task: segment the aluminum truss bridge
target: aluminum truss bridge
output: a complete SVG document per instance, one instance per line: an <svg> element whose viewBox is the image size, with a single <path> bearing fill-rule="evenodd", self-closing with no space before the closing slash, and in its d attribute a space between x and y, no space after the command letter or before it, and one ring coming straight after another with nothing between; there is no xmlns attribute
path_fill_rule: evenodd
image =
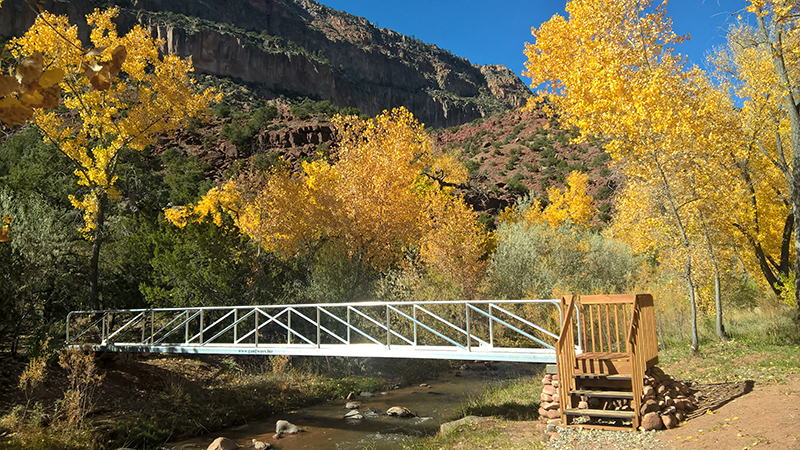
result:
<svg viewBox="0 0 800 450"><path fill-rule="evenodd" d="M556 363L555 346L563 315L559 300L482 300L477 301L405 302L376 302L155 309L80 311L68 313L66 343L73 348L88 348L94 351L204 354L386 357Z"/></svg>

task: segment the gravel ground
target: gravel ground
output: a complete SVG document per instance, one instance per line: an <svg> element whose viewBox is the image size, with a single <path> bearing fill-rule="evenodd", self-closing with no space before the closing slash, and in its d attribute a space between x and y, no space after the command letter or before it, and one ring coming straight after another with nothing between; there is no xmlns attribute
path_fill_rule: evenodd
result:
<svg viewBox="0 0 800 450"><path fill-rule="evenodd" d="M576 449L587 450L665 450L664 446L657 437L656 432L606 431L600 430L557 426L556 431L560 437L548 442L546 448L553 450L572 450Z"/></svg>

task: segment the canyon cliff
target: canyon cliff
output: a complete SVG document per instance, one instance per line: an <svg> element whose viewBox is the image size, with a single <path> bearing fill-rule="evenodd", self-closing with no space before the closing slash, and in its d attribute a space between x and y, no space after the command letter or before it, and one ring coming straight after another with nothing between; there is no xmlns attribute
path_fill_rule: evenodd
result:
<svg viewBox="0 0 800 450"><path fill-rule="evenodd" d="M230 78L256 86L260 95L270 98L282 95L327 100L340 107L354 106L371 117L391 107L406 106L421 122L433 127L454 126L501 111L521 106L532 93L508 67L494 65L479 66L438 47L384 28L379 28L365 19L329 8L311 0L115 0L108 2L85 0L62 1L44 0L42 6L51 12L69 15L73 23L84 22L83 16L94 8L113 4L120 8L120 27L126 30L138 22L164 41L164 51L192 58L197 73ZM35 14L23 0L6 0L0 13L0 36L19 36L32 24ZM84 37L87 31L84 23L79 30Z"/></svg>

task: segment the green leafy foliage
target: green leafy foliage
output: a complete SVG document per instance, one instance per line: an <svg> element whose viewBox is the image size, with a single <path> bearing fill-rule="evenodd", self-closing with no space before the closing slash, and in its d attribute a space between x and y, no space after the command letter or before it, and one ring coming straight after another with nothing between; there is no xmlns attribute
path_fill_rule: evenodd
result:
<svg viewBox="0 0 800 450"><path fill-rule="evenodd" d="M492 293L501 298L552 298L560 293L592 294L597 293L620 293L630 287L639 266L638 260L630 255L623 244L592 231L565 226L555 229L543 224L530 226L521 222L511 224L503 223L497 230L498 239L497 248L491 259L490 274L493 284Z"/></svg>

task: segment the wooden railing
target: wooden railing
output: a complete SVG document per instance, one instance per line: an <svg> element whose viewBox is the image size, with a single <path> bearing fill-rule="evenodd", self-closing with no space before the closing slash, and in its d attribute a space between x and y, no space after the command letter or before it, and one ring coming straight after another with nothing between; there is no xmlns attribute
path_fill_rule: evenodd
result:
<svg viewBox="0 0 800 450"><path fill-rule="evenodd" d="M613 358L628 358L630 362L631 388L633 395L631 406L637 413L634 422L634 429L638 428L644 377L646 370L658 363L658 356L653 299L649 294L603 295L582 296L577 300L572 296L562 297L561 304L564 319L556 348L560 388L560 405L563 411L567 408L573 408L573 400L569 393L576 385L573 375L578 366L575 347L581 345L584 358L589 357L594 359ZM576 341L576 327L581 337L580 341ZM574 318L575 303L580 313Z"/></svg>
<svg viewBox="0 0 800 450"><path fill-rule="evenodd" d="M556 344L557 372L558 372L561 412L569 408L573 408L573 399L569 392L575 388L575 381L573 378L573 373L576 362L575 339L573 321L574 321L575 299L572 295L561 297L561 302L563 322L560 331L559 338Z"/></svg>
<svg viewBox="0 0 800 450"><path fill-rule="evenodd" d="M581 296L579 300L580 308L580 327L584 352L611 353L629 353L635 349L630 349L630 333L633 326L646 330L637 342L639 352L651 366L657 358L657 345L655 329L655 321L652 296L648 294L627 294L625 295L603 295Z"/></svg>

